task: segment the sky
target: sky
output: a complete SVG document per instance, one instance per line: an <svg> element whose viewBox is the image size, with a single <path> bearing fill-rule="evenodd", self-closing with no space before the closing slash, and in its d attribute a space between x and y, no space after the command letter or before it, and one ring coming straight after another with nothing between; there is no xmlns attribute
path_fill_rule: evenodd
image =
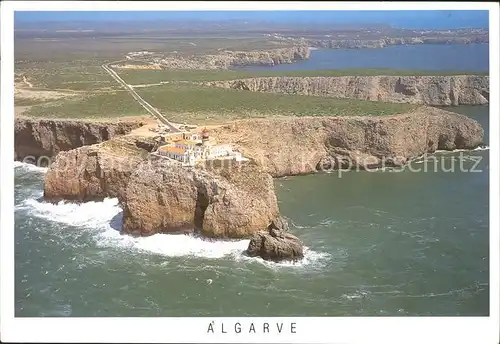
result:
<svg viewBox="0 0 500 344"><path fill-rule="evenodd" d="M15 12L15 24L30 22L55 21L63 22L72 21L137 21L160 20L214 20L235 19L252 21L253 20L276 22L316 23L387 24L397 28L420 29L474 28L488 28L488 11L472 11L452 10L448 11L423 10L419 11L121 11L86 11L64 12L55 11Z"/></svg>

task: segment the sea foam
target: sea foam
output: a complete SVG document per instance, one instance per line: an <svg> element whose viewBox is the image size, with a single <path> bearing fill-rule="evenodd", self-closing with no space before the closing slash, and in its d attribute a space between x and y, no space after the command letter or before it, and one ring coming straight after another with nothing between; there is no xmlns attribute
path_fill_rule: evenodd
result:
<svg viewBox="0 0 500 344"><path fill-rule="evenodd" d="M127 249L139 252L158 254L168 257L175 257L188 256L211 259L229 258L237 261L252 262L258 262L270 267L282 267L315 265L327 259L329 255L325 253L319 253L304 247L305 258L297 263L290 262L276 263L265 261L260 258L252 258L245 255L245 251L249 244L249 240L211 240L194 235L180 234L158 234L147 237L135 237L120 234L122 219L122 210L116 198L107 198L100 202L73 203L62 201L56 204L45 202L37 198L31 198L22 202L16 209L22 208L29 211L31 215L50 221L73 227L79 231L85 231L90 234L97 247L108 248L118 248Z"/></svg>
<svg viewBox="0 0 500 344"><path fill-rule="evenodd" d="M16 161L14 161L14 168L15 170L19 170L25 172L34 172L43 173L47 172L48 168L44 167L40 167L36 165L33 164Z"/></svg>
<svg viewBox="0 0 500 344"><path fill-rule="evenodd" d="M486 151L490 149L491 148L487 145L483 146L480 146L473 149L464 149L446 150L436 150L435 153L451 153L462 152L481 151Z"/></svg>

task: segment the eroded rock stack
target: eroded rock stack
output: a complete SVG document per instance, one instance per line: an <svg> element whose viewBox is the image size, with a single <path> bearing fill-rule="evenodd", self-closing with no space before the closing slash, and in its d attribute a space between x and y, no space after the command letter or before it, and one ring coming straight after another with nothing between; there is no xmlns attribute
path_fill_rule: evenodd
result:
<svg viewBox="0 0 500 344"><path fill-rule="evenodd" d="M278 216L279 212L272 179L269 174L259 171L257 166L250 164L243 164L229 168L209 169L188 168L162 159L144 161L135 170L129 180L125 191L120 197L124 211L123 231L128 234L145 236L158 233L173 232L198 231L205 237L216 238L248 238L255 232L267 227L270 222Z"/></svg>
<svg viewBox="0 0 500 344"><path fill-rule="evenodd" d="M288 226L283 218L278 218L269 225L266 231L261 231L254 234L251 239L247 251L248 256L253 257L259 256L266 260L277 261L281 261L285 260L292 261L296 261L302 259L304 255L303 250L303 246L300 240L295 236L288 232Z"/></svg>

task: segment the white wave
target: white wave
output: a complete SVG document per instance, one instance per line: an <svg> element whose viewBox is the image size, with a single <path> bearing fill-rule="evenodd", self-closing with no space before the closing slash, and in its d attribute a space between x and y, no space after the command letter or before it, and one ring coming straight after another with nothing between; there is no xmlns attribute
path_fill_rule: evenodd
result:
<svg viewBox="0 0 500 344"><path fill-rule="evenodd" d="M464 149L446 150L436 150L435 153L442 153L440 154L447 153L466 152L477 151L486 151L490 149L491 148L487 145L483 146L480 146L473 149Z"/></svg>
<svg viewBox="0 0 500 344"><path fill-rule="evenodd" d="M51 221L66 224L70 226L79 227L105 229L108 225L111 230L110 221L122 211L117 199L113 199L109 198L105 199L101 202L74 203L63 201L57 203L43 202L35 198L24 200L23 205L32 209L32 215Z"/></svg>
<svg viewBox="0 0 500 344"><path fill-rule="evenodd" d="M237 260L250 261L258 262L262 264L271 268L290 267L296 267L300 268L302 267L321 266L330 258L330 254L322 252L317 252L310 249L304 246L304 256L301 260L296 262L290 261L277 262L267 261L259 257L249 257L244 255L240 255L236 257Z"/></svg>
<svg viewBox="0 0 500 344"><path fill-rule="evenodd" d="M304 249L305 258L297 263L289 262L277 263L264 261L260 258L250 258L244 254L250 240L210 240L193 235L181 234L158 234L147 237L135 237L120 234L122 218L122 210L116 198L107 198L100 202L73 203L62 201L56 204L40 201L36 199L29 199L23 202L22 207L31 209L31 215L64 224L90 232L98 247L110 248L117 247L139 251L158 254L169 257L190 256L213 259L228 257L240 261L257 261L269 266L301 266L313 264L327 257L327 254L314 252L306 247Z"/></svg>
<svg viewBox="0 0 500 344"><path fill-rule="evenodd" d="M341 298L349 300L365 298L369 298L369 297L371 293L367 291L363 291L357 290L353 293L349 294L343 294L342 293Z"/></svg>
<svg viewBox="0 0 500 344"><path fill-rule="evenodd" d="M311 50L319 50L319 48L315 47L308 47L310 51Z"/></svg>
<svg viewBox="0 0 500 344"><path fill-rule="evenodd" d="M192 235L184 234L158 234L148 237L143 237L139 238L126 235L121 235L118 231L111 229L100 233L98 241L98 245L108 247L118 246L132 248L146 252L154 253L170 257L190 256L214 259L241 255L245 251L248 246L249 240L221 241L223 240L209 240Z"/></svg>
<svg viewBox="0 0 500 344"><path fill-rule="evenodd" d="M385 166L387 167L382 167L372 168L367 171L372 172L401 172L405 170L406 168L406 166L395 167L389 166Z"/></svg>
<svg viewBox="0 0 500 344"><path fill-rule="evenodd" d="M482 147L478 147L474 149L472 150L474 151L485 151L490 149L491 148L487 145Z"/></svg>
<svg viewBox="0 0 500 344"><path fill-rule="evenodd" d="M14 167L15 169L19 169L24 171L35 172L43 173L47 172L48 168L44 167L40 167L36 165L33 164L16 161L14 161Z"/></svg>

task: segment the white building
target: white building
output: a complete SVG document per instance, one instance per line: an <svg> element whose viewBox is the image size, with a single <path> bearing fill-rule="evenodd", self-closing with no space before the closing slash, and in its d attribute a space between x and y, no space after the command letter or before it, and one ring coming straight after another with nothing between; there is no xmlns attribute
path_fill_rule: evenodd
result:
<svg viewBox="0 0 500 344"><path fill-rule="evenodd" d="M157 153L162 156L166 156L167 157L178 161L182 163L190 166L194 166L196 160L193 153L185 149L174 146L169 145L165 145L158 148Z"/></svg>
<svg viewBox="0 0 500 344"><path fill-rule="evenodd" d="M208 135L205 130L202 135L192 134L186 135L186 133L181 134L182 139L176 140L175 142L159 147L157 154L174 159L190 166L194 166L199 161L210 159L225 158L233 158L239 161L244 160L240 152L234 152L230 144L217 144L213 141L209 139Z"/></svg>

